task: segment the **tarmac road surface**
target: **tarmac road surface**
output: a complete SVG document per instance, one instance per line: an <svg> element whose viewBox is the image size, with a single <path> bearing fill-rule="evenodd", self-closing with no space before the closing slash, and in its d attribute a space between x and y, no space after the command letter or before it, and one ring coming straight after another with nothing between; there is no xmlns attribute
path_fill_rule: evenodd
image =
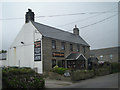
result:
<svg viewBox="0 0 120 90"><path fill-rule="evenodd" d="M118 73L114 73L116 74L111 74L103 76L95 77L90 79L84 80L79 81L74 83L65 81L55 80L46 79L45 82L45 87L48 88L118 88ZM120 79L119 80L120 82Z"/></svg>

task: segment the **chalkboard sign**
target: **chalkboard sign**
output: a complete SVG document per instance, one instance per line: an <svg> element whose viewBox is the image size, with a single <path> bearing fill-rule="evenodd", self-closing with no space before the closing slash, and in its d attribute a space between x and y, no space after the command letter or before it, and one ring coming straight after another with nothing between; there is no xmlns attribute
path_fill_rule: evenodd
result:
<svg viewBox="0 0 120 90"><path fill-rule="evenodd" d="M34 61L41 61L41 42L40 41L36 41L35 43L34 41Z"/></svg>
<svg viewBox="0 0 120 90"><path fill-rule="evenodd" d="M64 76L66 77L70 77L71 76L69 71L65 71Z"/></svg>

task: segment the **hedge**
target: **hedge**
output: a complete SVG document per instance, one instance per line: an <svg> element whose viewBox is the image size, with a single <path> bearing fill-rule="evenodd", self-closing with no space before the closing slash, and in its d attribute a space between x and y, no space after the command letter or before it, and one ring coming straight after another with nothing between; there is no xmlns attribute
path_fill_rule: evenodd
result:
<svg viewBox="0 0 120 90"><path fill-rule="evenodd" d="M28 88L26 89L33 88L44 88L45 84L44 80L41 75L37 73L33 70L29 68L3 68L2 71L2 86L3 90L7 88Z"/></svg>
<svg viewBox="0 0 120 90"><path fill-rule="evenodd" d="M111 73L113 73L120 72L120 61L119 63L117 62L113 62L115 63L111 63Z"/></svg>

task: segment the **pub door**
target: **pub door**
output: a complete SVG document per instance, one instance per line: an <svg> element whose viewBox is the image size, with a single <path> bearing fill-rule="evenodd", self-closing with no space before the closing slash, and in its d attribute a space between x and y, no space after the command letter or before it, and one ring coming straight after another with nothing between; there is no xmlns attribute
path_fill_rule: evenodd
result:
<svg viewBox="0 0 120 90"><path fill-rule="evenodd" d="M85 69L85 61L83 60L79 61L79 59L76 64L76 69Z"/></svg>

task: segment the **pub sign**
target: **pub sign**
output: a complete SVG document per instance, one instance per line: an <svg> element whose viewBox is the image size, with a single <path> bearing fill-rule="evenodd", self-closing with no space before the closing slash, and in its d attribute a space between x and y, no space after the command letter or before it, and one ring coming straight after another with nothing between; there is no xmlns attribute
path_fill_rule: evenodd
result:
<svg viewBox="0 0 120 90"><path fill-rule="evenodd" d="M64 53L62 52L53 52L52 55L54 57L64 57Z"/></svg>
<svg viewBox="0 0 120 90"><path fill-rule="evenodd" d="M41 41L35 41L34 44L34 61L41 61Z"/></svg>

